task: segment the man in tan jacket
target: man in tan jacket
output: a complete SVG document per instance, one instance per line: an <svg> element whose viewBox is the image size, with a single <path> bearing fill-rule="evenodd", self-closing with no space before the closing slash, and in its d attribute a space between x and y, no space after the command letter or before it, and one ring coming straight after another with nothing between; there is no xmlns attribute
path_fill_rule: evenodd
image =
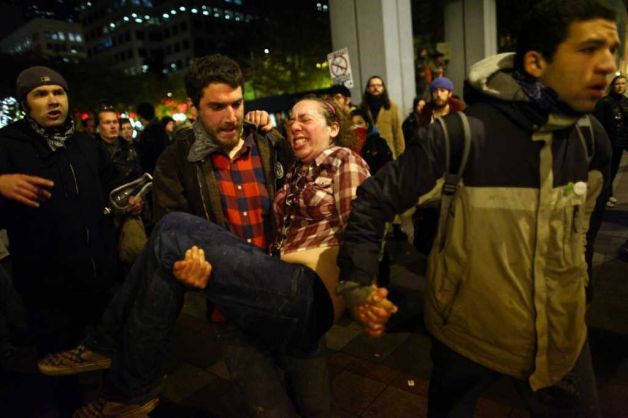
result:
<svg viewBox="0 0 628 418"><path fill-rule="evenodd" d="M385 84L382 78L378 76L373 76L368 79L362 102L360 107L367 111L370 115L381 135L386 141L390 148L395 160L405 149L405 142L401 125L401 120L398 107L388 96Z"/></svg>

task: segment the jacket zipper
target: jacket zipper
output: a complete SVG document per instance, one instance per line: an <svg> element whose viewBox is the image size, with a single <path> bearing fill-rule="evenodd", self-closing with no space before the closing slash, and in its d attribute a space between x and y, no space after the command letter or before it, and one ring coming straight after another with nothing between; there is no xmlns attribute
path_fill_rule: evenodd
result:
<svg viewBox="0 0 628 418"><path fill-rule="evenodd" d="M202 186L201 179L201 169L199 165L196 166L197 177L197 181L199 188L199 192L201 199L203 207L204 212L207 220L210 221L210 219L205 200L204 194L204 190Z"/></svg>
<svg viewBox="0 0 628 418"><path fill-rule="evenodd" d="M72 163L69 164L69 166L73 177L76 193L78 197L79 194L79 189L78 184L75 173Z"/></svg>

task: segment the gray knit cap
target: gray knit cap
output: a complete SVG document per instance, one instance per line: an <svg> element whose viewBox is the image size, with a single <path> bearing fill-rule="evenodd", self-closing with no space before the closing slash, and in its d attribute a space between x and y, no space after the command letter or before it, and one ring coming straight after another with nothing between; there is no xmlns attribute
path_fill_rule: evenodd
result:
<svg viewBox="0 0 628 418"><path fill-rule="evenodd" d="M16 82L16 95L18 101L22 101L28 93L37 87L44 85L59 85L67 92L69 91L68 86L64 78L57 72L47 67L41 66L33 66L22 71L19 75Z"/></svg>

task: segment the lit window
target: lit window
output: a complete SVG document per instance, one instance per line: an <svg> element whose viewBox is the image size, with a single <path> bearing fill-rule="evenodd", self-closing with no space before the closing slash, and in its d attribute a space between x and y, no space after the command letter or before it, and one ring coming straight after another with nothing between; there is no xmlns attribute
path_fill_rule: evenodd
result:
<svg viewBox="0 0 628 418"><path fill-rule="evenodd" d="M75 37L76 42L82 42L82 35L78 33L77 34L76 32Z"/></svg>
<svg viewBox="0 0 628 418"><path fill-rule="evenodd" d="M68 33L68 39L73 42L75 41L75 38L73 33Z"/></svg>

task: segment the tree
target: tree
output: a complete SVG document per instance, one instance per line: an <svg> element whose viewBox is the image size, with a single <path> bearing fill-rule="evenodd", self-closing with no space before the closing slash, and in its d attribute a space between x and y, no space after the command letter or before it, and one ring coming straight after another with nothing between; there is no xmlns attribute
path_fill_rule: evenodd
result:
<svg viewBox="0 0 628 418"><path fill-rule="evenodd" d="M331 50L330 24L328 14L317 11L313 2L302 3L284 0L271 0L272 10L276 10L271 19L267 18L257 23L253 31L258 35L251 40L250 60L246 68L246 73L256 97L265 97L274 95L319 89L330 85L331 81L328 71L322 64Z"/></svg>

